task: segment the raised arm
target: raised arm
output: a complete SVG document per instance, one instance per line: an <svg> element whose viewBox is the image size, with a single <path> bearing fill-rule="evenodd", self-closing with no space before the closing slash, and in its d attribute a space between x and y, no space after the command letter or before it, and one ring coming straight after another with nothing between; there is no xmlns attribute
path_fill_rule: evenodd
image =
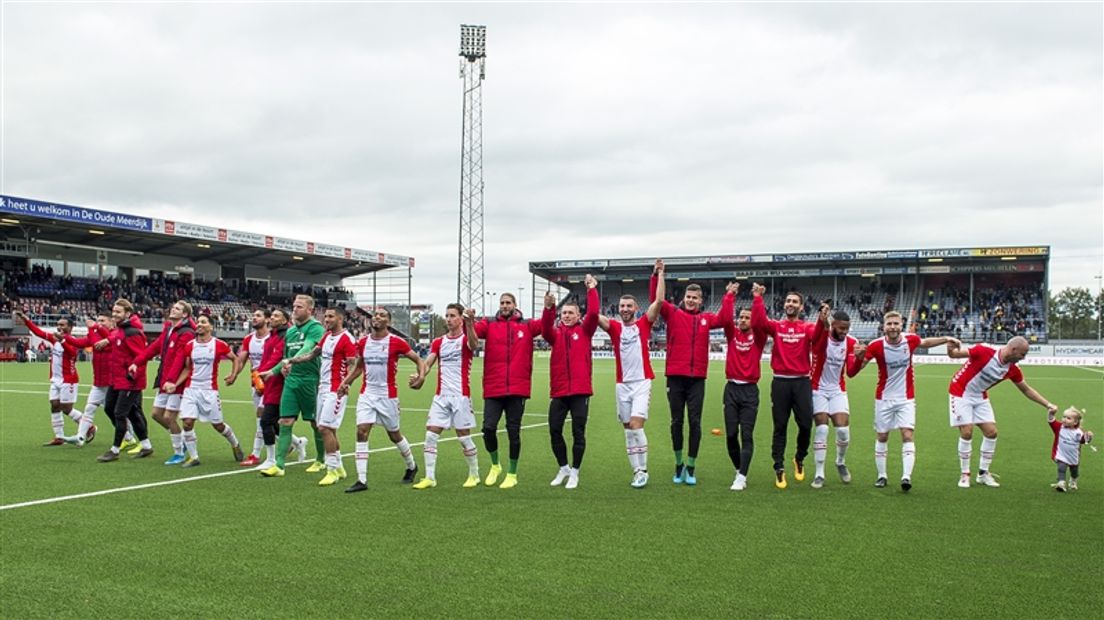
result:
<svg viewBox="0 0 1104 620"><path fill-rule="evenodd" d="M544 297L544 307L540 321L542 337L550 344L554 344L556 339L556 333L554 328L555 318L555 297L551 292L547 292Z"/></svg>
<svg viewBox="0 0 1104 620"><path fill-rule="evenodd" d="M599 324L599 310L600 300L597 288L597 280L590 274L586 274L586 285L588 289L587 296L587 309L583 319L582 325L584 333L591 337L595 333Z"/></svg>
<svg viewBox="0 0 1104 620"><path fill-rule="evenodd" d="M946 344L955 343L955 347L961 347L961 343L958 339L951 337L929 337L921 340L917 348L924 348L926 349Z"/></svg>
<svg viewBox="0 0 1104 620"><path fill-rule="evenodd" d="M868 361L865 359L866 345L860 342L856 342L848 355L846 372L849 378L856 376L865 366Z"/></svg>
<svg viewBox="0 0 1104 620"><path fill-rule="evenodd" d="M16 310L13 315L21 319L30 332L36 336L53 344L57 341L57 339L54 334L51 334L43 330L39 327L27 316L21 311Z"/></svg>
<svg viewBox="0 0 1104 620"><path fill-rule="evenodd" d="M762 284L754 283L752 287L753 301L751 311L751 323L753 330L758 330L769 335L774 335L773 325L767 315L764 301L762 297L766 289Z"/></svg>
<svg viewBox="0 0 1104 620"><path fill-rule="evenodd" d="M948 340L947 345L947 354L950 359L965 359L970 357L969 348L962 348L961 343L956 340Z"/></svg>
<svg viewBox="0 0 1104 620"><path fill-rule="evenodd" d="M479 346L479 336L474 321L474 309L469 308L464 315L464 321L466 340L466 344L473 353L477 351ZM470 316L467 312L471 312Z"/></svg>
<svg viewBox="0 0 1104 620"><path fill-rule="evenodd" d="M711 319L711 327L715 328L733 324L734 315L735 298L739 288L739 283L734 281L726 284L726 293L724 294L719 312Z"/></svg>

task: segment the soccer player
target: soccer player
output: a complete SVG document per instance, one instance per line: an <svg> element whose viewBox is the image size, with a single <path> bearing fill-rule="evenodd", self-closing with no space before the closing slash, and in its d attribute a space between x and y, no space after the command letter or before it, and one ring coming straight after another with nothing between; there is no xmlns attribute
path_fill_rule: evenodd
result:
<svg viewBox="0 0 1104 620"><path fill-rule="evenodd" d="M271 311L267 309L257 309L252 313L251 321L252 333L246 335L242 342L238 355L239 361L237 368L244 368L244 361L249 360L251 376L258 373L265 348L265 344L269 336ZM261 450L265 444L261 420L264 412L263 393L254 385L251 389L253 403L256 415L256 428L253 446L250 455L240 463L244 467L259 465L260 461ZM232 384L238 376L234 373L228 380L228 385Z"/></svg>
<svg viewBox="0 0 1104 620"><path fill-rule="evenodd" d="M950 425L958 428L960 436L958 447L961 469L959 488L970 487L970 468L973 426L980 428L983 435L976 483L990 487L1000 486L989 469L994 455L998 435L994 412L988 398L987 391L1005 379L1011 380L1026 398L1046 408L1049 414L1057 412L1058 408L1028 384L1017 364L1027 356L1030 343L1024 338L1016 335L1001 347L981 342L965 349L951 341L947 346L947 355L953 359L967 359L966 363L955 373L949 387L950 400Z"/></svg>
<svg viewBox="0 0 1104 620"><path fill-rule="evenodd" d="M68 318L57 319L56 333L49 333L41 329L21 311L17 310L12 314L22 320L31 333L50 344L49 399L51 410L51 423L54 435L53 439L42 445L47 446L64 445L64 418L69 417L79 424L82 418L80 411L75 411L73 406L77 399L79 377L76 368L76 361L78 349L65 339L70 335L72 327Z"/></svg>
<svg viewBox="0 0 1104 620"><path fill-rule="evenodd" d="M648 447L644 426L648 418L652 383L655 376L650 363L649 345L652 326L659 315L665 295L665 282L661 277L657 283L656 299L638 319L638 303L632 295L624 295L619 299L618 310L620 321L613 321L600 314L598 318L598 325L610 335L615 358L617 415L624 428L627 455L633 472L631 487L640 488L646 486L649 478L647 465Z"/></svg>
<svg viewBox="0 0 1104 620"><path fill-rule="evenodd" d="M671 415L671 436L675 459L674 484L696 485L696 463L701 437L701 419L709 357L710 331L732 322L736 284L729 283L718 314L702 311L703 295L700 285L691 284L686 287L681 307L663 300L660 312L667 324L666 339L667 351L665 369L667 380L667 394ZM657 259L650 283L650 301L657 301L658 280L663 278L664 263ZM689 418L689 445L685 465L683 461L683 424Z"/></svg>
<svg viewBox="0 0 1104 620"><path fill-rule="evenodd" d="M484 341L483 393L484 397L483 439L492 463L485 481L486 486L494 486L502 472L499 462L497 428L504 411L509 445L509 467L500 488L509 489L518 484L517 471L521 447L520 432L526 400L530 399L532 374L533 340L541 333L541 322L523 319L516 305L516 298L510 293L502 293L499 311L494 317L485 317L474 324L475 333ZM474 309L468 308L465 314L474 321Z"/></svg>
<svg viewBox="0 0 1104 620"><path fill-rule="evenodd" d="M330 486L347 476L342 463L337 432L343 420L347 402L347 391L343 394L337 390L349 371L349 366L356 361L356 345L351 334L344 329L345 310L339 306L325 309L323 321L326 330L322 339L305 359L321 358L316 416L317 426L321 434L324 451L324 467L327 474L318 482L319 486ZM317 462L305 471L310 472L322 471Z"/></svg>
<svg viewBox="0 0 1104 620"><path fill-rule="evenodd" d="M314 464L306 470L311 474L325 469L323 441L315 420L317 403L318 388L320 381L320 364L317 356L314 352L315 348L325 335L326 329L312 316L314 309L314 299L308 295L297 295L293 303L292 312L293 325L285 333L285 358L281 364L285 379L280 402L279 438L275 465L261 471L264 477L281 477L285 475L286 458L293 441L292 428L296 419L301 415L314 429L317 456Z"/></svg>
<svg viewBox="0 0 1104 620"><path fill-rule="evenodd" d="M180 406L180 416L183 421L183 439L188 455L182 467L195 467L200 465L195 428L196 419L209 422L230 444L236 462L243 461L244 455L237 438L229 424L225 424L218 389L218 364L223 359L232 360L235 371L240 371L240 361L227 343L213 336L213 328L209 315L202 314L196 318L196 336L185 345L183 351L184 366L177 378L164 384L162 393L175 394L178 387L184 388Z"/></svg>
<svg viewBox="0 0 1104 620"><path fill-rule="evenodd" d="M93 374L93 385L88 394L76 435L63 438L66 442L81 447L94 438L97 429L93 422L96 410L104 404L111 383L110 368L110 349L109 332L114 326L109 312L100 312L95 321L91 320L85 321L88 331L86 336L78 339L67 333L65 340L71 345L79 349L94 348L92 360ZM137 442L132 443L137 446Z"/></svg>
<svg viewBox="0 0 1104 620"><path fill-rule="evenodd" d="M285 335L291 320L286 310L278 308L271 311L269 318L269 337L265 340L262 358L257 367L258 376L265 383L262 397L263 413L261 421L262 432L267 454L265 461L254 468L258 471L264 470L276 465L276 438L278 433L280 404L284 382L284 376L281 371L285 345ZM300 461L306 461L307 438L292 434L291 449L297 450Z"/></svg>
<svg viewBox="0 0 1104 620"><path fill-rule="evenodd" d="M1075 407L1070 407L1063 412L1062 420L1058 422L1054 412L1048 412L1048 423L1054 434L1054 440L1051 453L1052 459L1057 465L1057 481L1053 486L1057 492L1067 492L1066 474L1068 468L1070 479L1067 490L1074 491L1078 489L1079 465L1081 450L1081 445L1092 442L1094 435L1092 431L1082 429L1081 424L1083 413Z"/></svg>
<svg viewBox="0 0 1104 620"><path fill-rule="evenodd" d="M419 490L435 487L437 450L441 433L448 428L454 429L468 465L469 474L462 488L473 488L479 485L479 470L477 448L470 434L475 425L470 396L470 371L471 363L478 340L471 317L460 304L452 303L447 306L445 318L448 333L432 341L430 353L425 362L425 373L418 377L411 377L410 388L419 389L424 382L424 378L433 365L439 362L438 383L427 418L426 437L424 444L425 477L412 487Z"/></svg>
<svg viewBox="0 0 1104 620"><path fill-rule="evenodd" d="M795 481L803 481L805 477L803 460L808 456L813 413L810 358L812 341L818 324L825 324L828 306L822 303L817 322L806 322L799 318L804 305L804 298L799 292L789 292L784 299L784 320L769 320L762 297L766 288L757 282L753 285L752 328L766 331L774 340L771 356L772 378L771 393L773 425L772 456L775 473L775 487L785 490L787 483L783 463L787 437L787 429L791 411L798 428L795 455L793 460Z"/></svg>
<svg viewBox="0 0 1104 620"><path fill-rule="evenodd" d="M148 437L148 425L142 409L142 392L145 388L147 380L146 364L138 364L134 373L129 368L145 349L147 343L142 322L129 300L120 297L113 305L111 314L116 327L110 332L111 350L111 368L112 388L106 397L105 410L111 412L115 430L114 441L109 450L96 459L100 462L110 462L118 460L122 444L128 429L128 421L139 441L140 451L132 458L144 458L153 455L153 449Z"/></svg>
<svg viewBox="0 0 1104 620"><path fill-rule="evenodd" d="M381 306L375 309L370 320L370 334L360 339L356 346L357 356L350 360L352 369L339 386L337 392L346 396L349 387L360 374L364 376L356 408L356 438L355 459L358 481L345 490L350 493L366 490L369 450L369 437L374 424L381 423L405 462L406 468L402 479L402 483L413 483L418 470L409 443L400 430L400 409L396 380L398 358L404 357L416 364L417 372L410 377L410 382L422 383L426 372L424 363L405 340L390 333L391 315L389 310Z"/></svg>
<svg viewBox="0 0 1104 620"><path fill-rule="evenodd" d="M836 467L842 482L846 484L851 481L851 475L846 465L845 458L850 439L849 426L849 402L846 391L846 380L844 376L853 377L860 369L861 357L856 358L866 347L849 334L850 318L846 312L837 309L831 316L828 329L819 324L812 342L812 374L811 378L814 425L813 450L815 467L814 478L810 486L815 489L823 487L825 480L825 466L830 419L836 430Z"/></svg>
<svg viewBox="0 0 1104 620"><path fill-rule="evenodd" d="M551 345L549 425L552 450L560 470L551 482L551 486L559 486L566 480L565 488L572 489L578 487L579 473L586 446L585 432L588 416L590 397L593 393L592 378L591 342L598 325L599 296L596 288L597 280L589 273L584 280L588 290L586 314L580 323L580 307L575 300L565 301L560 310L560 324L555 326L555 296L550 292L545 295L545 306L542 316L542 336ZM573 440L571 466L568 466L567 451L562 429L569 411L571 415Z"/></svg>
<svg viewBox="0 0 1104 620"><path fill-rule="evenodd" d="M729 322L724 327L727 342L726 365L726 382L723 399L727 451L737 473L729 490L740 491L746 489L748 469L754 450L753 434L756 423L760 397L758 384L761 374L761 358L768 336L765 330L751 328L751 310L746 308L741 310L735 323Z"/></svg>
<svg viewBox="0 0 1104 620"><path fill-rule="evenodd" d="M183 431L177 421L181 406L181 396L183 385L178 392L167 392L162 388L170 383L180 387L179 382L174 382L184 368L185 363L184 350L187 344L195 338L196 327L192 317L192 307L187 301L179 300L170 307L168 319L164 321L160 335L140 354L129 368L129 372L135 373L139 364L144 365L155 357L160 356L161 360L156 376L154 385L158 392L153 403L152 414L153 419L169 432L174 454L163 464L168 465L178 465L185 461L185 444Z"/></svg>
<svg viewBox="0 0 1104 620"><path fill-rule="evenodd" d="M912 487L911 478L915 463L915 447L913 436L915 425L915 403L913 353L917 348L929 348L949 343L960 344L957 339L947 337L921 338L915 334L902 334L904 317L898 312L892 311L885 314L883 320L883 337L870 342L864 351L856 347L855 356L860 363L859 371L872 360L876 361L878 368L878 382L875 393L874 414L874 426L877 436L875 447L875 461L878 475L874 486L881 488L887 485L887 471L888 437L892 430L900 430L902 445L902 490L908 492Z"/></svg>

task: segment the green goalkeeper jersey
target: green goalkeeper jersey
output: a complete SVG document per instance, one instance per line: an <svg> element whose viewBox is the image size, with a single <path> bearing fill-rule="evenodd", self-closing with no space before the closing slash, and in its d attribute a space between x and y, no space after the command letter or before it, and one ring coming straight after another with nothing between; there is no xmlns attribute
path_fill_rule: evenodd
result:
<svg viewBox="0 0 1104 620"><path fill-rule="evenodd" d="M317 320L311 318L302 325L293 325L286 330L285 337L285 359L290 359L299 355L310 352L324 337L325 329ZM319 380L321 359L316 356L312 361L292 364L290 372L286 379L286 383L304 383L316 385Z"/></svg>

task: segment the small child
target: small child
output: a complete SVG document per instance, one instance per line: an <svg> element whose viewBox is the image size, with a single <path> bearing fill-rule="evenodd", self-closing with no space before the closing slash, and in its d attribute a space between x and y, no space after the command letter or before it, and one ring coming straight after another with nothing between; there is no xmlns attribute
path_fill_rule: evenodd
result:
<svg viewBox="0 0 1104 620"><path fill-rule="evenodd" d="M1057 483L1053 485L1056 491L1063 492L1067 491L1066 472L1068 467L1070 475L1069 490L1078 490L1079 465L1081 445L1092 441L1093 435L1092 431L1085 431L1080 428L1083 412L1071 406L1063 412L1060 423L1053 412L1048 413L1048 422L1055 436L1052 451L1052 458L1057 464Z"/></svg>

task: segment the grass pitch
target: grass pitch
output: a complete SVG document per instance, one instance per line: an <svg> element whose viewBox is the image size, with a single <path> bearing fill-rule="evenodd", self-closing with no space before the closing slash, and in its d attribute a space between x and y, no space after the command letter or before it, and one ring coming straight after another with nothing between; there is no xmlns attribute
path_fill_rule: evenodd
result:
<svg viewBox="0 0 1104 620"><path fill-rule="evenodd" d="M404 465L381 430L373 430L368 492L348 496L341 485L323 489L298 464L282 479L265 479L237 467L224 440L206 426L198 426L203 467L187 470L162 465L170 450L167 434L154 426L155 457L140 461L94 462L110 442L110 427L102 411L96 415L102 434L88 447L39 447L50 435L44 365L0 364L0 612L3 618L54 617L427 617L767 616L772 617L1100 617L1104 610L1099 578L1104 568L1104 455L1083 450L1081 491L1061 495L1050 488L1055 469L1048 456L1052 439L1043 411L1004 383L991 392L1001 432L994 467L1003 488L957 488L956 432L947 425L946 390L954 366L918 367L917 462L912 493L900 492L900 436L890 438L890 488L875 490L871 420L874 368L849 383L853 441L847 458L855 481L843 486L835 475L831 445L826 488L809 489L810 476L784 491L773 489L770 460L769 369L764 374L755 456L746 492L729 492L733 472L721 438L708 433L722 426L723 365L714 361L709 378L697 488L672 485L669 417L661 378L654 383L649 434L651 483L644 490L632 490L622 431L613 410L613 361L596 360L587 453L578 490L548 487L556 469L547 433L547 359L538 358L526 417L518 488L460 489L467 470L452 434L440 447L437 489L416 492L399 483ZM1084 427L1104 434L1104 373L1098 368L1026 367L1027 381L1055 403L1088 408ZM425 414L433 391L401 390L403 427L421 467ZM228 419L248 450L254 425L246 380L222 392ZM341 434L345 454L353 452L353 402ZM123 491L25 506L16 504L119 489ZM472 372L475 408L481 409L478 372ZM477 439L483 473L489 464L481 439Z"/></svg>

